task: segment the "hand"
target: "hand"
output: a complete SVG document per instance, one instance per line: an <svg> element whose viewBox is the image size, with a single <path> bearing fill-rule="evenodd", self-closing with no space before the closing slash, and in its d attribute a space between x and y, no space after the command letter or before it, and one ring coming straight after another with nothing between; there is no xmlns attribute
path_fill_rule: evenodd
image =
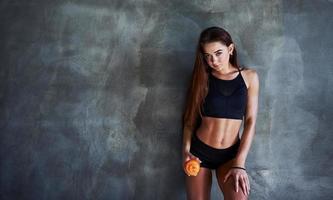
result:
<svg viewBox="0 0 333 200"><path fill-rule="evenodd" d="M241 169L234 168L230 168L227 174L226 174L224 178L224 182L226 182L229 177L230 176L234 178L235 188L236 192L238 192L239 188L239 181L243 192L245 195L249 195L250 187L248 176L245 170Z"/></svg>
<svg viewBox="0 0 333 200"><path fill-rule="evenodd" d="M190 176L187 172L185 167L185 163L189 160L194 158L195 159L199 161L201 164L201 160L200 159L189 152L187 151L186 150L183 154L183 169L185 173L189 176Z"/></svg>

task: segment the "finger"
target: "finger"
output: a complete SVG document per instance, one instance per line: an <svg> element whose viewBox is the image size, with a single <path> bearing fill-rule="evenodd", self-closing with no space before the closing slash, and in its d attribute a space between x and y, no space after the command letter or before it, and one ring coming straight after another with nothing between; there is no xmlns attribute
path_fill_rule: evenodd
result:
<svg viewBox="0 0 333 200"><path fill-rule="evenodd" d="M188 176L189 176L186 170L187 169L183 169L184 173Z"/></svg>
<svg viewBox="0 0 333 200"><path fill-rule="evenodd" d="M245 188L244 189L246 190L244 191L246 195L249 195L249 192L247 179L245 176L244 181Z"/></svg>
<svg viewBox="0 0 333 200"><path fill-rule="evenodd" d="M186 169L184 165L183 166L183 170L186 175L188 175Z"/></svg>
<svg viewBox="0 0 333 200"><path fill-rule="evenodd" d="M239 180L238 176L236 176L235 181L236 192L238 192L239 184Z"/></svg>
<svg viewBox="0 0 333 200"><path fill-rule="evenodd" d="M230 174L230 171L228 171L228 172L225 176L223 182L225 183L227 180Z"/></svg>
<svg viewBox="0 0 333 200"><path fill-rule="evenodd" d="M244 175L244 179L246 186L246 191L249 196L250 187L249 180L249 179L247 175L247 173L245 177Z"/></svg>
<svg viewBox="0 0 333 200"><path fill-rule="evenodd" d="M201 160L197 157L195 157L197 161L198 160L201 164Z"/></svg>
<svg viewBox="0 0 333 200"><path fill-rule="evenodd" d="M250 183L248 178L246 179L247 181L248 191L248 195L250 192Z"/></svg>
<svg viewBox="0 0 333 200"><path fill-rule="evenodd" d="M201 164L201 161L198 157L194 156L196 160L200 162Z"/></svg>
<svg viewBox="0 0 333 200"><path fill-rule="evenodd" d="M249 187L249 190L251 190L250 181L249 177L248 179L247 177L247 183Z"/></svg>
<svg viewBox="0 0 333 200"><path fill-rule="evenodd" d="M246 196L247 194L246 182L245 182L244 178L240 178L240 185L242 186L240 186L244 195Z"/></svg>
<svg viewBox="0 0 333 200"><path fill-rule="evenodd" d="M201 160L197 157L190 153L189 154L188 160L193 159L197 160L200 164L201 162Z"/></svg>
<svg viewBox="0 0 333 200"><path fill-rule="evenodd" d="M191 175L187 172L187 171L186 169L185 172L188 177L189 176Z"/></svg>
<svg viewBox="0 0 333 200"><path fill-rule="evenodd" d="M245 187L246 191L246 195L249 195L249 188L247 178L245 178L244 182L245 180L245 184L246 188Z"/></svg>
<svg viewBox="0 0 333 200"><path fill-rule="evenodd" d="M244 195L247 195L247 185L246 187L247 184L245 178L246 177L241 177L240 179L242 191L243 191Z"/></svg>

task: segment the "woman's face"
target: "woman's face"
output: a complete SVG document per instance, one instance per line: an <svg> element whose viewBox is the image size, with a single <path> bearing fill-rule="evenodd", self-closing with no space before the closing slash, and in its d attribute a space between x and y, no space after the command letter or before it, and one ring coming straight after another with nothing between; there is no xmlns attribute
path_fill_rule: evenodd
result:
<svg viewBox="0 0 333 200"><path fill-rule="evenodd" d="M213 68L214 70L219 71L228 67L229 63L230 53L232 53L233 49L233 44L230 44L229 47L220 42L208 42L210 43L205 43L203 46L203 55L205 59L209 66Z"/></svg>

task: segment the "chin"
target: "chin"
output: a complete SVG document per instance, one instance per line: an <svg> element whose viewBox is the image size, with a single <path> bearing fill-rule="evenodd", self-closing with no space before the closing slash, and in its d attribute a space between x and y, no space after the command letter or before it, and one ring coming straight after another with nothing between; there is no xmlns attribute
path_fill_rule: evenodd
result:
<svg viewBox="0 0 333 200"><path fill-rule="evenodd" d="M221 66L214 66L213 69L217 71L223 70L221 69L224 67Z"/></svg>

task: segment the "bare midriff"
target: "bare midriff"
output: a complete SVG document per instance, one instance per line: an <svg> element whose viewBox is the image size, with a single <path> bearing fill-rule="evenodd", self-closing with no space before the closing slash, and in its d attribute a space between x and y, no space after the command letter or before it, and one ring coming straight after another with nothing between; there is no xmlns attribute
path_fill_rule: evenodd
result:
<svg viewBox="0 0 333 200"><path fill-rule="evenodd" d="M237 142L239 131L241 126L242 120L238 119L217 118L204 116L203 118L202 116L202 121L200 126L196 131L197 137L206 144L214 148L222 149L227 148L231 146Z"/></svg>

